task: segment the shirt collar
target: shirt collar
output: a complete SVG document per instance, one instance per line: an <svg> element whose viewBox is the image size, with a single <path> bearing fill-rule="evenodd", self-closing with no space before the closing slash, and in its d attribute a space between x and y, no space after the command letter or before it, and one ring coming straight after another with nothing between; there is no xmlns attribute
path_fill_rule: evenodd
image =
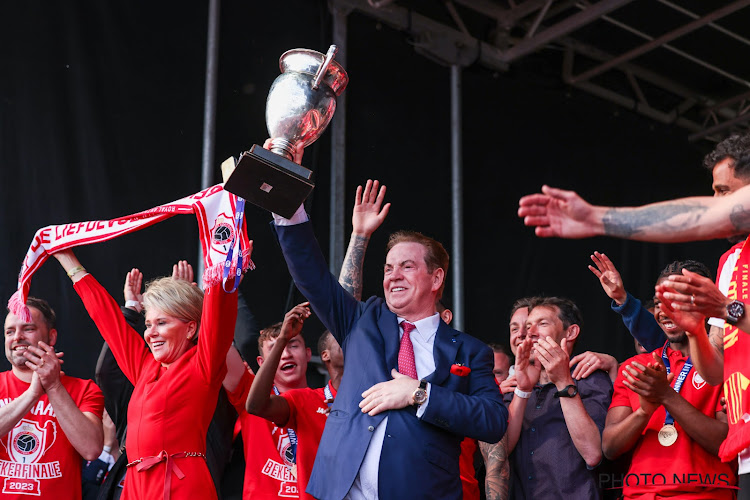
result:
<svg viewBox="0 0 750 500"><path fill-rule="evenodd" d="M683 355L681 351L672 348L668 341L666 342L667 349L667 358L671 360L671 359L680 360L687 360L689 356ZM656 350L660 357L663 351L663 347Z"/></svg>
<svg viewBox="0 0 750 500"><path fill-rule="evenodd" d="M420 337L425 342L430 342L433 340L439 326L440 320L440 315L437 312L433 315L411 323L415 325L415 330ZM407 321L401 317L397 317L399 325L400 325L402 321Z"/></svg>

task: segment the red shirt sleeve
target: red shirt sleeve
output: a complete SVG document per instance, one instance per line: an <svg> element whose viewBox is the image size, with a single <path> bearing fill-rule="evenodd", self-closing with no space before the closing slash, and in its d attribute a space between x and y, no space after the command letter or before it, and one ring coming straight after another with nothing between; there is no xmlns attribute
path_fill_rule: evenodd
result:
<svg viewBox="0 0 750 500"><path fill-rule="evenodd" d="M614 390L610 406L610 408L623 406L632 408L629 395L629 390L624 386L623 381L624 377L620 371L614 383ZM622 366L624 367L631 360L627 360Z"/></svg>
<svg viewBox="0 0 750 500"><path fill-rule="evenodd" d="M128 325L118 305L115 301L90 273L74 284L74 288L82 300L84 305L99 331L108 344L120 368L134 386L137 382L143 364L151 355L142 337Z"/></svg>
<svg viewBox="0 0 750 500"><path fill-rule="evenodd" d="M287 401L289 408L289 419L283 426L288 428L297 429L297 416L298 408L304 405L304 397L309 391L309 389L293 389L280 394ZM274 422L278 425L280 424Z"/></svg>
<svg viewBox="0 0 750 500"><path fill-rule="evenodd" d="M81 400L78 407L81 412L89 412L94 414L101 419L103 415L104 403L104 398L101 389L91 380L86 380Z"/></svg>
<svg viewBox="0 0 750 500"><path fill-rule="evenodd" d="M254 379L254 375L247 371L242 376L234 391L228 393L228 399L238 412L238 413L245 412L245 405L252 383Z"/></svg>
<svg viewBox="0 0 750 500"><path fill-rule="evenodd" d="M204 295L203 308L197 346L197 353L198 365L205 380L209 382L217 377L223 379L226 372L226 356L233 339L237 313L238 293L227 293L222 288L222 283L206 288Z"/></svg>

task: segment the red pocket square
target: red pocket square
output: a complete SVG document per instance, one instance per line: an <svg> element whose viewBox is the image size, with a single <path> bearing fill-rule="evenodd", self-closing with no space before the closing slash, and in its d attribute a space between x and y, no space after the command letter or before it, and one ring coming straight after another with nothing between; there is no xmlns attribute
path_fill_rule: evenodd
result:
<svg viewBox="0 0 750 500"><path fill-rule="evenodd" d="M451 365L450 373L459 376L464 377L468 376L472 369L459 363Z"/></svg>

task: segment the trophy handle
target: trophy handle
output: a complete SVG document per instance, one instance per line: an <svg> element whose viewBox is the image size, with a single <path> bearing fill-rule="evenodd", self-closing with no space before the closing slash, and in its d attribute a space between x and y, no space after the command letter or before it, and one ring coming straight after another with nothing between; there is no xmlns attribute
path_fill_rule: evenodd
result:
<svg viewBox="0 0 750 500"><path fill-rule="evenodd" d="M318 69L314 78L312 82L312 90L318 90L320 83L325 75L329 65L334 58L338 50L337 46L333 43L329 48L326 54L324 61Z"/></svg>

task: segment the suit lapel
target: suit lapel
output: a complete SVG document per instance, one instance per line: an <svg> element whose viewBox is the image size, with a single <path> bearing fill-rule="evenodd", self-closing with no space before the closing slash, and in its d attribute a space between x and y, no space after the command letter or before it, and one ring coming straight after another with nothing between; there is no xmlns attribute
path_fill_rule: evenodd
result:
<svg viewBox="0 0 750 500"><path fill-rule="evenodd" d="M441 320L440 320L433 348L433 355L435 363L435 371L425 379L430 383L440 385L449 377L451 366L456 358L456 354L462 342L459 332L450 328Z"/></svg>
<svg viewBox="0 0 750 500"><path fill-rule="evenodd" d="M378 320L378 327L383 336L387 376L390 377L390 370L398 367L399 335L399 330L397 316L386 307L385 303L382 309L382 313Z"/></svg>

